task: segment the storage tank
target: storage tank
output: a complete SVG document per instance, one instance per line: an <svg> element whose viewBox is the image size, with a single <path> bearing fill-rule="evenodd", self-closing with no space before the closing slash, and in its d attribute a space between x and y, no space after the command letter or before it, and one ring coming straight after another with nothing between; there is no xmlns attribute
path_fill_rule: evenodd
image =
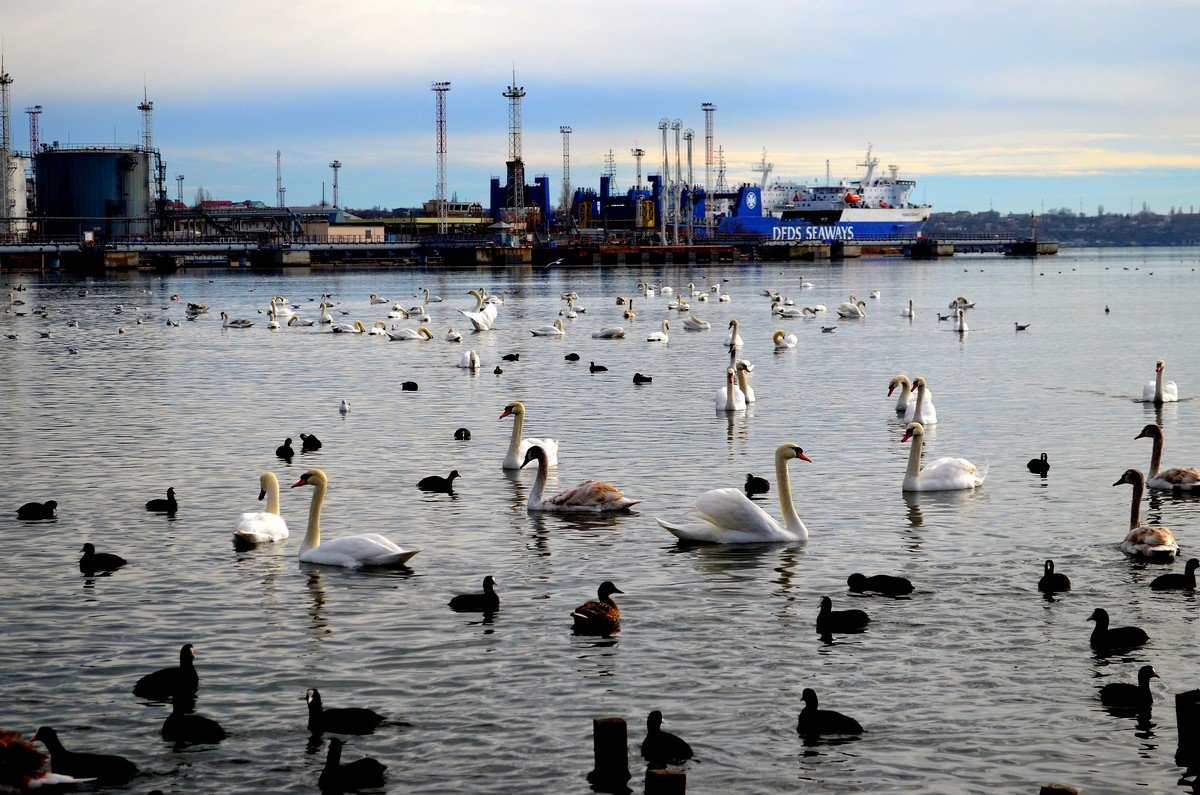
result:
<svg viewBox="0 0 1200 795"><path fill-rule="evenodd" d="M9 166L11 176L7 201L10 216L6 219L3 215L3 205L0 205L0 238L22 240L28 230L26 193L27 189L27 181L25 175L27 160L19 155L11 154Z"/></svg>
<svg viewBox="0 0 1200 795"><path fill-rule="evenodd" d="M44 235L58 237L80 237L84 231L95 231L104 238L119 238L150 234L150 155L146 150L133 147L61 147L56 143L36 153L36 191L38 214L43 220Z"/></svg>

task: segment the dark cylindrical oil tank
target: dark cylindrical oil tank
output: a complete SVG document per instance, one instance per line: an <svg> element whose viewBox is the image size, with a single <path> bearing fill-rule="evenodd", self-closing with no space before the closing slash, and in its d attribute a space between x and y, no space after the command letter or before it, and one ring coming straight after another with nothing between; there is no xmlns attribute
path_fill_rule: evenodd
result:
<svg viewBox="0 0 1200 795"><path fill-rule="evenodd" d="M146 235L150 232L150 154L141 148L101 147L67 147L49 146L36 154L36 188L37 205L45 233L50 236L78 236L87 231L94 231L106 238Z"/></svg>

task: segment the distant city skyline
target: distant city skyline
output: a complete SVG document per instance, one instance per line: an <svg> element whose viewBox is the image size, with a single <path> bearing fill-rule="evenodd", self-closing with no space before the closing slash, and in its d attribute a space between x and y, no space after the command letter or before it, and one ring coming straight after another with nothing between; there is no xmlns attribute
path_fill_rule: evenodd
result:
<svg viewBox="0 0 1200 795"><path fill-rule="evenodd" d="M175 174L183 174L187 202L201 186L213 197L275 203L275 150L281 150L288 204L309 204L332 198L331 160L339 160L341 204L352 207L416 207L435 195L434 81L449 81L447 195L488 205L488 179L503 175L508 143L505 89L514 76L527 93L522 105L524 158L528 180L546 174L558 199L562 170L560 125L571 125L571 177L575 186L598 188L606 154L612 150L622 191L634 183L633 147L645 148L644 175L660 172L659 118L677 118L695 131L694 168L697 183L704 184L703 102L715 103L715 144L724 147L729 184L755 181L763 149L776 177L824 181L826 158L834 179L854 177L869 142L880 161L919 183L911 198L943 210L1130 212L1200 206L1200 88L1194 78L1200 53L1191 40L1200 23L1200 4L1185 2L1092 5L1058 0L1031 4L767 2L745 10L704 0L676 8L619 1L603 7L549 7L520 0L509 4L361 2L339 8L316 2L183 5L124 0L103 4L23 4L2 0L5 69L12 77L12 145L28 149L25 107L39 104L42 142L137 144L143 84L154 104L154 141L167 163L167 195L175 197Z"/></svg>

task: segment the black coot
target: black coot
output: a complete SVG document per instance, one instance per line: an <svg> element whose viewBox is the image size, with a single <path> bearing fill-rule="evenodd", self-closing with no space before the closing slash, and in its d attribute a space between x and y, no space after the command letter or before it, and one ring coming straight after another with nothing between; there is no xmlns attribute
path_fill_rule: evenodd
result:
<svg viewBox="0 0 1200 795"><path fill-rule="evenodd" d="M384 775L386 766L374 759L366 757L344 765L340 763L343 740L331 737L325 766L320 775L318 785L322 792L341 792L385 787Z"/></svg>
<svg viewBox="0 0 1200 795"><path fill-rule="evenodd" d="M632 380L634 384L647 384L652 383L652 376L644 375L639 372L635 372Z"/></svg>
<svg viewBox="0 0 1200 795"><path fill-rule="evenodd" d="M314 688L306 692L309 714L307 727L312 734L319 735L327 732L339 734L367 734L373 732L385 718L371 709L354 707L336 708L324 708L319 691Z"/></svg>
<svg viewBox="0 0 1200 795"><path fill-rule="evenodd" d="M418 484L419 489L427 491L449 493L453 492L453 481L460 476L458 470L452 470L447 477L432 475L421 479Z"/></svg>
<svg viewBox="0 0 1200 795"><path fill-rule="evenodd" d="M680 763L693 757L693 752L688 743L677 736L661 729L663 718L661 711L656 710L649 713L647 720L647 735L641 746L641 756L653 764L661 764Z"/></svg>
<svg viewBox="0 0 1200 795"><path fill-rule="evenodd" d="M494 592L494 587L497 581L490 575L483 579L483 592L457 595L450 600L449 605L453 610L460 612L486 612L495 611L499 606L499 596Z"/></svg>
<svg viewBox="0 0 1200 795"><path fill-rule="evenodd" d="M512 353L510 354L506 354L501 357L504 361L519 361L519 353Z"/></svg>
<svg viewBox="0 0 1200 795"><path fill-rule="evenodd" d="M314 435L301 433L300 438L302 442L302 452L309 452L321 449L323 445L321 441Z"/></svg>
<svg viewBox="0 0 1200 795"><path fill-rule="evenodd" d="M167 701L173 699L177 693L194 694L198 688L198 675L194 666L195 653L192 644L184 644L180 650L180 663L178 667L164 668L142 677L135 685L133 692L136 696L154 701Z"/></svg>
<svg viewBox="0 0 1200 795"><path fill-rule="evenodd" d="M890 575L878 575L866 576L860 573L854 573L849 576L847 581L850 592L861 593L868 591L879 593L889 596L897 596L911 594L914 589L912 584L907 578Z"/></svg>
<svg viewBox="0 0 1200 795"><path fill-rule="evenodd" d="M756 495L767 494L770 490L770 484L767 479L748 473L744 487L746 494L751 497Z"/></svg>
<svg viewBox="0 0 1200 795"><path fill-rule="evenodd" d="M568 353L564 358L565 360L570 361L580 361L580 356L576 353Z"/></svg>
<svg viewBox="0 0 1200 795"><path fill-rule="evenodd" d="M24 504L17 509L17 518L21 520L45 520L57 518L57 510L58 502L51 500L43 503L31 502Z"/></svg>
<svg viewBox="0 0 1200 795"><path fill-rule="evenodd" d="M1148 635L1140 628L1131 626L1127 627L1109 628L1109 617L1107 611L1101 608L1096 608L1088 620L1095 621L1096 625L1091 634L1090 643L1093 650L1104 652L1127 649L1143 645L1149 641Z"/></svg>
<svg viewBox="0 0 1200 795"><path fill-rule="evenodd" d="M401 384L402 391L418 391L419 387L417 382L413 381L406 381Z"/></svg>
<svg viewBox="0 0 1200 795"><path fill-rule="evenodd" d="M167 495L166 499L160 498L149 500L145 505L146 510L153 512L165 512L169 514L173 514L177 511L178 505L173 487L167 489Z"/></svg>
<svg viewBox="0 0 1200 795"><path fill-rule="evenodd" d="M1150 587L1154 590L1196 590L1196 571L1200 564L1200 559L1192 558L1187 561L1185 574L1173 573L1163 574L1153 580Z"/></svg>
<svg viewBox="0 0 1200 795"><path fill-rule="evenodd" d="M471 439L471 434L470 430L464 427L460 427L454 433L455 440L465 441Z"/></svg>
<svg viewBox="0 0 1200 795"><path fill-rule="evenodd" d="M117 555L109 553L96 553L93 543L86 543L81 550L83 554L79 561L80 572L88 576L92 576L96 574L114 571L127 564L125 559Z"/></svg>
<svg viewBox="0 0 1200 795"><path fill-rule="evenodd" d="M797 732L805 736L817 736L831 734L861 734L864 730L858 721L839 712L819 709L817 696L813 688L805 688L802 695L804 706L798 717Z"/></svg>
<svg viewBox="0 0 1200 795"><path fill-rule="evenodd" d="M51 768L53 772L79 778L95 779L98 785L119 785L128 781L138 774L138 768L133 762L120 756L68 751L62 745L55 730L49 727L40 727L33 738L43 743L49 751L51 759Z"/></svg>
<svg viewBox="0 0 1200 795"><path fill-rule="evenodd" d="M863 631L870 621L869 617L864 611L855 609L840 611L832 611L832 600L828 597L822 597L820 610L816 622L817 632L823 635L831 633L850 633Z"/></svg>
<svg viewBox="0 0 1200 795"><path fill-rule="evenodd" d="M1049 466L1046 453L1042 453L1039 458L1032 459L1026 464L1030 472L1045 476L1048 472Z"/></svg>
<svg viewBox="0 0 1200 795"><path fill-rule="evenodd" d="M592 373L609 371L606 366L596 365L593 360L590 364L589 370Z"/></svg>
<svg viewBox="0 0 1200 795"><path fill-rule="evenodd" d="M295 453L294 449L292 447L292 438L288 436L283 444L278 447L275 452L276 456L290 463Z"/></svg>
<svg viewBox="0 0 1200 795"><path fill-rule="evenodd" d="M1047 559L1044 565L1044 575L1039 579L1038 586L1038 590L1044 593L1053 593L1069 591L1071 587L1070 579L1065 575L1054 571L1054 561Z"/></svg>
<svg viewBox="0 0 1200 795"><path fill-rule="evenodd" d="M1122 683L1112 683L1104 685L1100 690L1100 697L1103 704L1111 707L1135 709L1149 708L1152 704L1153 698L1149 683L1151 678L1160 678L1152 665L1143 665L1138 672L1138 684Z"/></svg>

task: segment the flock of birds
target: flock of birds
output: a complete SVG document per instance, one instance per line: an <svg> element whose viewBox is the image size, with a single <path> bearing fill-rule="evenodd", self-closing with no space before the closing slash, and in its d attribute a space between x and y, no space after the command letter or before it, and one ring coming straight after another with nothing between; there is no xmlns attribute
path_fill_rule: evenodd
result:
<svg viewBox="0 0 1200 795"><path fill-rule="evenodd" d="M658 525L684 542L712 544L807 543L809 533L793 502L788 466L793 459L812 463L801 447L791 442L779 445L773 456L780 522L752 500L771 490L770 481L749 473L743 488L714 488L699 495L685 518L656 518ZM551 496L544 493L549 473L558 467L558 440L525 437L526 406L517 400L504 406L499 419L512 419L512 433L500 467L511 472L536 464L536 477L525 502L528 512L618 513L639 504L610 483L589 479ZM32 737L47 749L52 772L45 771L46 756L19 735L0 731L0 790L22 791L75 779L96 779L102 784L126 782L138 773L136 765L118 756L66 751L53 728L43 727ZM939 421L927 377L892 377L887 392L906 424L901 441L912 443L901 487L907 493L981 488L989 470L962 458L942 457L922 464L925 431ZM331 481L323 470L311 467L291 487L312 487L306 532L297 553L300 562L348 568L405 566L421 549L405 549L381 534L369 533L322 539L319 518ZM1161 427L1149 423L1136 438L1150 438L1153 445L1148 477L1129 468L1115 484L1133 486L1130 527L1119 547L1129 555L1156 562L1173 561L1180 549L1169 527L1140 524L1139 507L1146 488L1200 494L1200 469L1160 467L1164 441ZM220 724L194 712L198 683L191 643L181 648L179 665L146 675L134 685L135 696L172 705L160 732L165 740L181 744L212 744L227 737ZM371 293L370 306L391 305L387 318L416 321L415 327L335 321L329 311L341 305L322 294L316 319L300 319L298 305L276 295L265 310L269 328L328 326L331 333L362 334L397 341L435 341L429 305L444 300L423 290L425 304L406 307ZM259 475L259 500L266 500L265 510L243 513L233 525L234 544L240 548L286 542L290 533L281 513L279 480L267 470ZM690 283L686 290L640 283L634 297L617 297L623 321L635 322L634 300L667 299L666 310L682 314L684 331L708 332L713 326L695 313L691 303L732 301L722 284L702 290ZM741 412L758 399L749 381L755 365L740 356L744 341L734 318L722 343L730 358L713 404L717 412ZM385 766L370 758L341 763L342 739L331 738L319 786L329 792L383 786ZM326 708L315 688L306 693L311 734L369 734L386 721L367 707ZM569 613L575 633L609 635L620 630L621 610L613 597L623 591L607 579L599 586L596 597ZM855 735L865 731L856 719L819 707L816 691L806 687L796 729L802 736ZM650 712L642 755L654 764L679 764L694 756L688 743L662 730L662 713ZM1096 608L1090 646L1103 654L1145 645L1149 636L1137 627L1111 627L1107 611ZM1099 693L1104 705L1148 710L1152 701L1149 680L1159 675L1148 664L1139 671L1137 684L1109 683ZM821 637L864 631L871 619L864 610L833 610L832 598L824 596L814 622ZM495 327L505 299L482 288L470 291L475 307L457 310L470 326L470 333L485 333ZM851 574L847 581L849 592L905 598L915 586L902 576ZM499 609L498 579L485 576L481 592L456 595L448 604L453 611L490 613ZM575 291L562 294L565 305L554 322L528 330L535 337L567 337L568 322L587 312ZM78 566L85 575L111 574L127 564L126 560L86 543ZM821 303L797 308L791 299L766 289L772 317L815 319L828 311ZM1159 360L1142 400L1156 405L1179 400L1176 384L1164 381L1164 363ZM1194 590L1200 560L1191 558L1184 574L1164 574L1151 583L1152 590ZM51 500L20 505L16 516L23 521L57 520L59 504ZM1048 596L1070 590L1070 580L1047 559L1038 588ZM953 320L954 332L967 333L966 313L976 304L960 295L937 320ZM870 304L852 295L835 309L841 319L864 319ZM427 476L416 485L424 491L453 493L456 469L447 476ZM146 503L146 510L174 515L180 508L173 488ZM594 339L624 339L630 334L625 325L602 325L590 334ZM770 337L776 352L797 348L797 335L779 329ZM645 334L648 343L670 344L670 319L662 319L658 330ZM252 328L256 321L221 313L223 329ZM456 366L474 371L482 366L474 349L460 355ZM1028 462L1029 471L1047 477L1049 457L1044 453ZM322 442L310 434L300 434L302 453L321 449ZM274 453L289 464L295 453L290 436ZM204 304L187 304L187 319L194 320L210 312ZM441 339L459 345L465 338L451 326ZM900 315L912 321L916 312L910 299ZM455 440L470 440L470 429L458 428ZM651 377L636 372L634 383L651 384ZM10 309L24 303L9 293ZM340 413L351 412L349 401L341 401ZM592 373L608 369L592 361ZM417 390L416 382L405 382L404 390ZM517 363L518 353L503 358ZM813 286L801 278L801 290Z"/></svg>

